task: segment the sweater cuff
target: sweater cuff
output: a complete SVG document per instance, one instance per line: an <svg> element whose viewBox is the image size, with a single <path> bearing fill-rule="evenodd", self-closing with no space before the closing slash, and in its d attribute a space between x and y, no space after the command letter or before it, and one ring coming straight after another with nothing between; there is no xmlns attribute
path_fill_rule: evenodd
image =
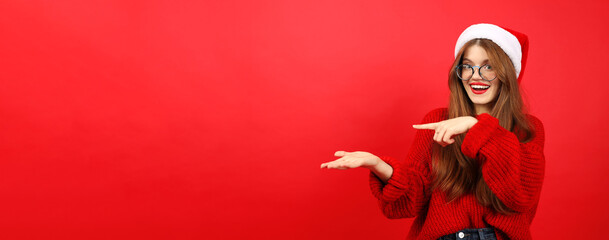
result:
<svg viewBox="0 0 609 240"><path fill-rule="evenodd" d="M369 178L370 188L372 192L373 195L378 199L382 199L383 191L383 190L388 183L383 182L371 169L370 171ZM391 157L387 156L379 156L380 159L391 166L394 170L395 173L395 168L397 167L398 163L396 160ZM390 179L394 177L393 173Z"/></svg>
<svg viewBox="0 0 609 240"><path fill-rule="evenodd" d="M390 165L393 169L392 175L386 184L371 171L369 176L370 182L370 187L373 194L376 198L388 202L392 202L398 199L404 192L407 186L406 180L407 180L406 174L402 168L401 163L392 157L386 156L379 157L385 162Z"/></svg>
<svg viewBox="0 0 609 240"><path fill-rule="evenodd" d="M466 134L462 143L461 148L462 153L466 156L473 159L477 159L480 150L488 141L495 132L500 126L498 120L487 113L484 113L476 116L476 118L478 121Z"/></svg>

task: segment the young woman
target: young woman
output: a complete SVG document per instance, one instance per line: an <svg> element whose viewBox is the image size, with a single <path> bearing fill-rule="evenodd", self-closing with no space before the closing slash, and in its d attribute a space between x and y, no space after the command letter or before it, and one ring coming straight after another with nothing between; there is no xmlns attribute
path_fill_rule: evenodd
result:
<svg viewBox="0 0 609 240"><path fill-rule="evenodd" d="M544 144L544 129L539 119L525 112L519 89L524 70L528 48L527 35L491 24L474 24L466 29L459 37L455 49L455 60L449 72L450 99L448 108L434 109L424 117L421 125L413 125L418 131L405 161L399 161L387 156L378 157L370 153L360 151L352 152L338 151L334 154L340 159L321 164L321 168L336 169L348 169L360 167L370 169L370 187L384 215L390 219L416 217L406 239L531 239L530 226L536 211L544 175L545 159L543 152Z"/></svg>

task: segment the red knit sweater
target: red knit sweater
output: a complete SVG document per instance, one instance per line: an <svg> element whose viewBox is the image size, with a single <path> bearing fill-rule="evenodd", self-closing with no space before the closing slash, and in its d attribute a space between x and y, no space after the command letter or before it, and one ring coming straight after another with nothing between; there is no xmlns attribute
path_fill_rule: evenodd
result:
<svg viewBox="0 0 609 240"><path fill-rule="evenodd" d="M534 129L534 137L530 142L520 143L516 135L500 126L497 119L485 113L476 116L478 122L466 133L461 148L464 155L477 160L481 165L483 178L493 193L508 207L518 213L511 215L505 215L494 212L491 208L481 206L473 194L466 194L449 203L444 193L438 190L432 191L431 156L433 141L434 130L417 130L416 135L405 161L398 161L386 155L380 158L393 167L394 172L386 185L374 174L370 172L370 187L374 196L378 199L380 208L385 216L391 219L416 217L406 239L433 239L468 228L477 228L494 227L498 239L531 239L530 226L536 211L544 175L545 159L543 152L544 142L544 130L541 121L532 115L527 115ZM432 111L425 116L422 123L438 122L448 118L447 108L439 108Z"/></svg>

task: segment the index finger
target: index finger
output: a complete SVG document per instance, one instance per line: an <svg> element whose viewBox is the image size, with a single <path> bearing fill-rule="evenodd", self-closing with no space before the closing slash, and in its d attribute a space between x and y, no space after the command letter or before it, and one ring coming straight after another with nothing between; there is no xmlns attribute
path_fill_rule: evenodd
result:
<svg viewBox="0 0 609 240"><path fill-rule="evenodd" d="M435 122L437 123L418 124L413 125L413 128L418 129L430 129L435 130L437 126L439 123Z"/></svg>

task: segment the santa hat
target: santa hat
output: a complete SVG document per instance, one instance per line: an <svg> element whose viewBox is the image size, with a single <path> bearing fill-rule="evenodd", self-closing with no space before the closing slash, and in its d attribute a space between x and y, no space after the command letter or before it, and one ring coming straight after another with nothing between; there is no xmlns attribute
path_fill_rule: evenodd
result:
<svg viewBox="0 0 609 240"><path fill-rule="evenodd" d="M459 51L468 41L477 38L483 38L492 40L495 43L508 55L514 65L519 85L525 70L528 51L528 37L524 34L507 28L503 28L492 24L484 23L476 24L470 26L462 32L457 41L455 48L455 59Z"/></svg>

